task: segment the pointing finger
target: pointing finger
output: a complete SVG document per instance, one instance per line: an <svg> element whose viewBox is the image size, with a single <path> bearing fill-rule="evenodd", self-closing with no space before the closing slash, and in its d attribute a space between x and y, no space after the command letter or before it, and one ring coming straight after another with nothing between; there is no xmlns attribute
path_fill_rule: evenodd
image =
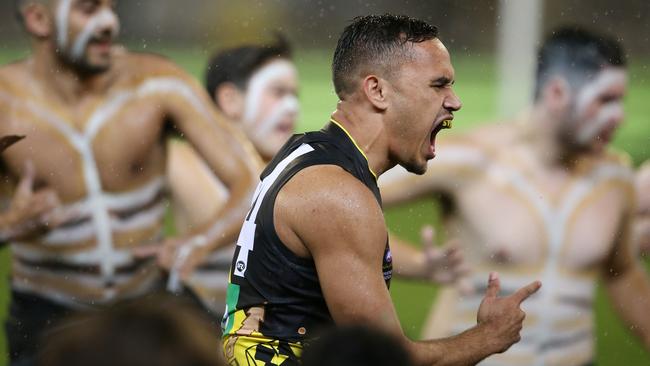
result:
<svg viewBox="0 0 650 366"><path fill-rule="evenodd" d="M535 293L540 289L542 285L540 281L535 281L530 284L520 289L512 295L511 294L512 298L520 304L529 297Z"/></svg>

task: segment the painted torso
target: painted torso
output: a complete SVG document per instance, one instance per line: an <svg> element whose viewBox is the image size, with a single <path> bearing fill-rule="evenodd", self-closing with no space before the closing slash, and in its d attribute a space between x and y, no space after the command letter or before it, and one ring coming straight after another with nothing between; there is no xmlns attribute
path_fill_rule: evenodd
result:
<svg viewBox="0 0 650 366"><path fill-rule="evenodd" d="M162 61L150 56L123 54L117 58L104 89L94 94L88 93L73 101L65 102L42 81L33 77L29 61L6 66L0 72L0 134L19 134L27 136L25 140L3 156L10 176L18 177L26 160L31 160L35 166L37 184L55 189L64 205L64 209L73 211L77 219L26 243L13 243L13 287L18 290L33 293L73 305L83 306L92 303L100 303L138 294L150 288L158 279L159 273L152 261L135 261L129 250L136 246L157 241L161 238L162 222L165 206L162 197L164 186L165 150L162 137L167 116L166 106L177 100L192 99L186 82L169 71ZM157 71L156 64L164 65ZM142 69L147 62L148 70Z"/></svg>
<svg viewBox="0 0 650 366"><path fill-rule="evenodd" d="M436 158L430 164L430 176L443 175L448 178L441 190L451 201L451 206L445 216L447 238L459 238L472 273L470 277L473 294L461 295L454 289L443 289L424 333L425 338L447 336L458 333L476 324L476 311L484 295L489 271L498 271L501 279L502 294L506 295L535 280L542 280L543 288L522 305L527 314L521 341L502 354L492 356L484 361L483 365L549 365L578 366L593 361L593 310L596 280L615 242L632 195L631 172L620 159L611 155L582 162L572 170L547 168L535 159L528 140L513 126L506 125L469 136L453 137L439 146Z"/></svg>

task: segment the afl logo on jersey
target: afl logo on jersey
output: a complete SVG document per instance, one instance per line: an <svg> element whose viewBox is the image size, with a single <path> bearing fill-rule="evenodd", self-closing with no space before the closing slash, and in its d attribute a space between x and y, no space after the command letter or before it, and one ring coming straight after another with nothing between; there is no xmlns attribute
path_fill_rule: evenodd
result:
<svg viewBox="0 0 650 366"><path fill-rule="evenodd" d="M392 263L392 254L389 248L388 247L385 251L385 254L384 259L386 263Z"/></svg>
<svg viewBox="0 0 650 366"><path fill-rule="evenodd" d="M237 271L241 272L245 271L246 267L246 266L245 262L240 260L236 263L236 267Z"/></svg>

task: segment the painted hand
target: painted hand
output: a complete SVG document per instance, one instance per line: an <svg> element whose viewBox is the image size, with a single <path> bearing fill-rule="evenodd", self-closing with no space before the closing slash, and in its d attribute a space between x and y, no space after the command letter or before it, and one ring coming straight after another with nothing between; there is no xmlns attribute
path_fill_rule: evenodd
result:
<svg viewBox="0 0 650 366"><path fill-rule="evenodd" d="M197 266L204 262L211 251L207 244L207 240L202 234L188 238L170 238L165 240L160 244L142 246L135 249L133 253L138 258L156 257L159 266L169 272L169 277L167 287L170 292L179 292L181 288L181 282L187 280L193 272Z"/></svg>
<svg viewBox="0 0 650 366"><path fill-rule="evenodd" d="M452 240L441 246L436 245L435 231L432 226L428 225L422 228L420 233L422 246L422 250L424 267L422 273L423 279L440 284L460 284L465 281L470 271L465 262L457 240Z"/></svg>
<svg viewBox="0 0 650 366"><path fill-rule="evenodd" d="M70 213L63 212L58 196L54 190L50 188L40 189L34 192L34 187L35 172L33 164L27 160L21 179L13 196L11 202L9 209L0 215L0 239L4 241L24 240L44 233L52 228L60 225L67 220Z"/></svg>

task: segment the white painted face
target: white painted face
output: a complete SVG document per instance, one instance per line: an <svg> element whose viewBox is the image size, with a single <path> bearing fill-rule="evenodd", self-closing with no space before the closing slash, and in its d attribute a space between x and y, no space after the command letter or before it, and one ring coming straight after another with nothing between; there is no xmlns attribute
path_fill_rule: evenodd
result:
<svg viewBox="0 0 650 366"><path fill-rule="evenodd" d="M114 39L119 32L119 21L113 9L113 0L60 0L55 8L57 45L61 57L69 63L86 71L99 72L109 69L111 61L111 49Z"/></svg>
<svg viewBox="0 0 650 366"><path fill-rule="evenodd" d="M297 95L297 72L294 65L286 59L279 59L270 62L259 69L250 79L246 88L245 103L245 108L243 116L243 128L262 156L269 159L275 155L294 132L299 110Z"/></svg>
<svg viewBox="0 0 650 366"><path fill-rule="evenodd" d="M627 74L624 68L618 67L607 67L598 73L595 78L578 90L575 98L574 113L571 129L574 136L571 140L578 149L596 152L604 150L613 137L615 131L622 122L624 118L623 98L625 94L627 83Z"/></svg>

